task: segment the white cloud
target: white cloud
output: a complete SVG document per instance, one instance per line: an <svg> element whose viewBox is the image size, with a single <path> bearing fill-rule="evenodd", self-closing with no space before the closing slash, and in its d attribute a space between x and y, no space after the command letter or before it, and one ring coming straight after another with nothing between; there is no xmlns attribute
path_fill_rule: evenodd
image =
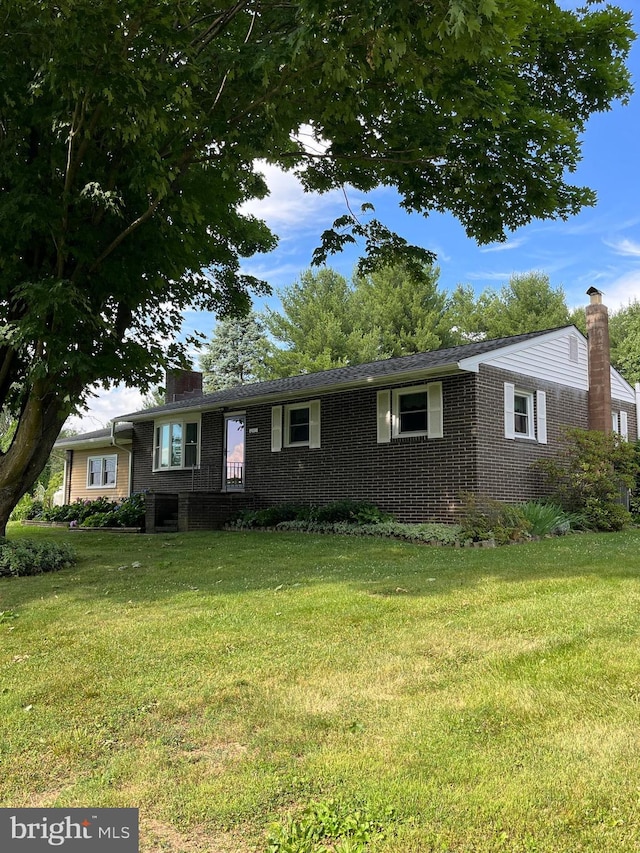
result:
<svg viewBox="0 0 640 853"><path fill-rule="evenodd" d="M616 310L623 307L634 301L640 301L640 269L625 272L620 276L610 282L605 281L598 285L604 294L603 301L610 310Z"/></svg>
<svg viewBox="0 0 640 853"><path fill-rule="evenodd" d="M141 409L143 404L143 396L137 389L133 389L122 386L117 386L109 390L101 389L95 389L96 396L89 399L88 404L88 411L82 412L77 416L70 417L64 426L80 433L90 432L107 427L112 419L128 413Z"/></svg>
<svg viewBox="0 0 640 853"><path fill-rule="evenodd" d="M526 238L523 237L502 243L496 243L480 248L480 253L486 253L501 252L516 249L520 247L527 242Z"/></svg>
<svg viewBox="0 0 640 853"><path fill-rule="evenodd" d="M468 273L466 277L471 280L480 281L508 281L512 275L518 274L513 271L511 272L487 272Z"/></svg>
<svg viewBox="0 0 640 853"><path fill-rule="evenodd" d="M275 165L260 163L257 169L263 174L270 189L270 194L264 199L251 201L243 206L243 211L265 220L270 227L286 239L290 232L316 232L318 228L318 218L322 216L333 218L345 209L345 199L341 190L334 190L322 195L305 192L300 182L292 172L285 172Z"/></svg>
<svg viewBox="0 0 640 853"><path fill-rule="evenodd" d="M616 254L629 257L635 257L640 258L640 244L629 239L625 238L617 240L604 240L605 245L612 249Z"/></svg>

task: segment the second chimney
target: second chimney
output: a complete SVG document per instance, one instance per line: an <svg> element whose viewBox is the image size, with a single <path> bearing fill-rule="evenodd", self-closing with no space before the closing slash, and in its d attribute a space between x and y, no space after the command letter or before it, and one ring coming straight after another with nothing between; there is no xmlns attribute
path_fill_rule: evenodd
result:
<svg viewBox="0 0 640 853"><path fill-rule="evenodd" d="M611 384L610 371L610 349L607 307L602 302L602 293L592 286L587 292L591 303L586 307L586 318L588 349L588 375L589 381L588 404L588 429L608 433L612 431Z"/></svg>
<svg viewBox="0 0 640 853"><path fill-rule="evenodd" d="M203 395L203 377L201 372L182 369L167 370L165 379L166 391L165 395L166 403L170 403L195 397L199 397Z"/></svg>

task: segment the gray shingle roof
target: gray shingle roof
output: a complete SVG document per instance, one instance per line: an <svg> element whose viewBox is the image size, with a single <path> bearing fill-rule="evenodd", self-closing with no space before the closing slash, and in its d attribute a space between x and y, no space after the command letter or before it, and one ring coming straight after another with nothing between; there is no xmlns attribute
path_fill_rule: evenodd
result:
<svg viewBox="0 0 640 853"><path fill-rule="evenodd" d="M56 441L56 447L61 448L68 446L72 446L76 444L98 442L103 440L107 443L111 436L111 427L85 433L61 438ZM116 435L120 440L131 438L132 424L119 421L116 425L115 429Z"/></svg>
<svg viewBox="0 0 640 853"><path fill-rule="evenodd" d="M356 365L351 365L318 372L234 387L198 397L179 401L122 416L122 420L140 420L143 415L150 419L158 415L184 409L202 409L241 404L258 399L293 396L303 393L313 393L339 387L403 376L415 372L435 370L449 366L454 366L461 360L482 355L547 334L552 330L544 330L520 335L485 341L481 341L444 349Z"/></svg>

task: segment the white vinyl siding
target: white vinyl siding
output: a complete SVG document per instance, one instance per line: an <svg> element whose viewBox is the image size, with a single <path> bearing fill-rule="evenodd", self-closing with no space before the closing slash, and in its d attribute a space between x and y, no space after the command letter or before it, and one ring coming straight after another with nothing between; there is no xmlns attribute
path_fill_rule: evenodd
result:
<svg viewBox="0 0 640 853"><path fill-rule="evenodd" d="M567 332L542 341L532 341L529 346L520 345L502 354L489 355L481 359L481 363L544 382L551 382L585 391L588 391L588 365L586 341L580 336ZM575 343L571 344L570 339L573 335Z"/></svg>

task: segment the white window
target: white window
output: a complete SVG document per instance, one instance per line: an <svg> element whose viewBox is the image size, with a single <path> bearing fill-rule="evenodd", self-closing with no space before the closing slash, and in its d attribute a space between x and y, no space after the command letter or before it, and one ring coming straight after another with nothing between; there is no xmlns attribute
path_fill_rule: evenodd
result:
<svg viewBox="0 0 640 853"><path fill-rule="evenodd" d="M620 434L622 438L627 442L629 437L628 422L628 415L626 411L620 411L620 417L619 415L620 425Z"/></svg>
<svg viewBox="0 0 640 853"><path fill-rule="evenodd" d="M284 408L285 426L284 437L286 447L301 445L308 446L310 439L310 425L311 415L309 403L287 405Z"/></svg>
<svg viewBox="0 0 640 853"><path fill-rule="evenodd" d="M528 392L523 392L516 389L514 393L514 432L516 437L535 438L534 423L534 417L533 394Z"/></svg>
<svg viewBox="0 0 640 853"><path fill-rule="evenodd" d="M622 410L619 412L612 411L612 429L615 434L619 434L626 442L628 439L628 417L627 412Z"/></svg>
<svg viewBox="0 0 640 853"><path fill-rule="evenodd" d="M297 447L319 448L321 444L320 400L313 400L304 402L272 407L271 450L278 453L282 448Z"/></svg>
<svg viewBox="0 0 640 853"><path fill-rule="evenodd" d="M99 456L89 457L87 465L87 488L115 488L117 483L117 455Z"/></svg>
<svg viewBox="0 0 640 853"><path fill-rule="evenodd" d="M543 444L547 444L546 392L540 391L534 392L517 388L513 383L504 383L504 419L505 437L509 439L523 438L537 441Z"/></svg>
<svg viewBox="0 0 640 853"><path fill-rule="evenodd" d="M199 446L200 424L198 420L172 420L155 424L154 437L154 453L153 466L154 470L163 470L193 468L199 466Z"/></svg>
<svg viewBox="0 0 640 853"><path fill-rule="evenodd" d="M436 382L426 385L379 391L377 395L377 443L388 443L394 438L425 436L432 438L442 437L443 429L442 382Z"/></svg>

